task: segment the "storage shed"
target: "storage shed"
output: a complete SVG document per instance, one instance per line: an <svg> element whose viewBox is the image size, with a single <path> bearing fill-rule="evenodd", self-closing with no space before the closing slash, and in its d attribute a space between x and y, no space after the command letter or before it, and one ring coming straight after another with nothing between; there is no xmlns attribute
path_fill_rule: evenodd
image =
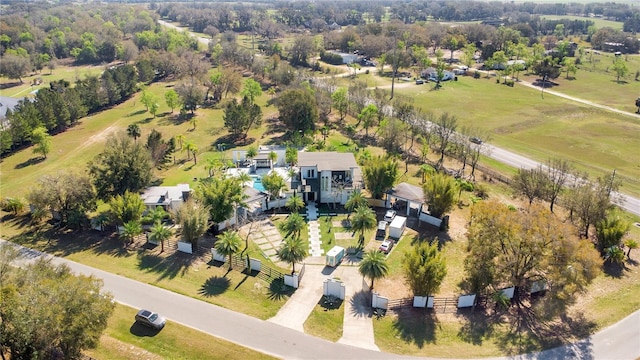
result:
<svg viewBox="0 0 640 360"><path fill-rule="evenodd" d="M402 216L396 216L391 223L389 227L389 236L392 238L396 239L400 239L405 229L406 225L407 218Z"/></svg>
<svg viewBox="0 0 640 360"><path fill-rule="evenodd" d="M345 255L345 249L339 246L335 246L327 252L326 257L326 265L329 266L334 267L338 265L342 260Z"/></svg>

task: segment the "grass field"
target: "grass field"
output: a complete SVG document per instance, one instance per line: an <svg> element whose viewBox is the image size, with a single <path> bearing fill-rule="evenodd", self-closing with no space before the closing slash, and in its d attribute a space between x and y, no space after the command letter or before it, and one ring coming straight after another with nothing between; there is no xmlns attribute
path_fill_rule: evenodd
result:
<svg viewBox="0 0 640 360"><path fill-rule="evenodd" d="M117 303L114 313L109 320L108 326L101 338L98 347L84 352L89 356L96 359L132 360L147 359L151 360L160 359L257 359L274 359L267 355L206 334L182 325L168 321L164 329L157 332L134 323L133 319L137 310Z"/></svg>
<svg viewBox="0 0 640 360"><path fill-rule="evenodd" d="M512 88L496 83L495 79L463 77L458 81L446 83L442 90L435 91L423 86L414 86L397 89L398 93L415 97L415 105L425 111L430 111L437 115L446 112L457 116L459 125L479 128L489 133L492 143L542 162L555 157L566 159L579 169L590 172L594 176L602 176L617 169L623 179L623 192L635 195L640 195L640 170L637 159L637 151L640 147L640 121L636 118L613 114L557 97L548 95L541 99L540 91L520 86Z"/></svg>
<svg viewBox="0 0 640 360"><path fill-rule="evenodd" d="M614 71L611 70L614 57L611 53L602 52L598 54L592 53L585 53L576 75L570 74L568 79L565 71L554 81L555 85L549 90L557 91L572 96L632 113L636 112L635 100L640 94L640 81L636 81L636 72L640 70L640 55L627 55L623 56L629 71L627 75L618 82ZM537 76L520 76L522 80L531 82L535 81ZM640 117L636 120L640 123Z"/></svg>
<svg viewBox="0 0 640 360"><path fill-rule="evenodd" d="M563 19L574 20L586 20L593 21L595 25L598 29L608 27L618 30L622 30L623 26L622 22L615 21L598 18L584 17L580 16L562 15L554 16L556 15L542 15L540 16L542 19L555 20Z"/></svg>

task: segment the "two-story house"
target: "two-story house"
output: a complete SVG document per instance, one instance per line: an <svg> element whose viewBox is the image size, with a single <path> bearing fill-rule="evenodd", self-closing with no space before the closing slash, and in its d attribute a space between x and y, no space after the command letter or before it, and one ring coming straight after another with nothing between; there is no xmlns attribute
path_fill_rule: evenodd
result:
<svg viewBox="0 0 640 360"><path fill-rule="evenodd" d="M340 204L344 205L352 192L363 187L362 173L352 153L324 152L300 152L298 155L298 165L301 185L300 189L303 194L303 199L308 202L329 203Z"/></svg>

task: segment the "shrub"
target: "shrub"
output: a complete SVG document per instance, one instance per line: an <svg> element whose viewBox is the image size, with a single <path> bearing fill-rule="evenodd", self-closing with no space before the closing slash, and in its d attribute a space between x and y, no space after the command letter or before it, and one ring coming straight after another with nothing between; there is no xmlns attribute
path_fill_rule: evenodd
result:
<svg viewBox="0 0 640 360"><path fill-rule="evenodd" d="M475 189L474 187L474 192L476 196L482 199L486 199L489 197L489 193L486 187L482 184L476 184Z"/></svg>

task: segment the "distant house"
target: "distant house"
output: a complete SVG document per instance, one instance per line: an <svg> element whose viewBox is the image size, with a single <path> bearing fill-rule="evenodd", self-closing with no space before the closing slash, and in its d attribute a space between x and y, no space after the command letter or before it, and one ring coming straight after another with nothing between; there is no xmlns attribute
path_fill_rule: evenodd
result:
<svg viewBox="0 0 640 360"><path fill-rule="evenodd" d="M190 195L191 191L189 184L179 184L175 186L156 186L146 189L141 196L145 205L148 210L152 210L159 206L163 207L166 211L173 210L177 210L183 202L187 201Z"/></svg>
<svg viewBox="0 0 640 360"><path fill-rule="evenodd" d="M438 77L436 68L431 67L426 69L421 72L421 78L434 82L436 82ZM447 81L455 79L455 75L453 72L445 70L443 73L443 76L442 81Z"/></svg>
<svg viewBox="0 0 640 360"><path fill-rule="evenodd" d="M341 28L341 26L335 22L334 22L328 26L330 30L340 30Z"/></svg>
<svg viewBox="0 0 640 360"><path fill-rule="evenodd" d="M345 204L349 196L354 190L362 188L363 182L361 170L357 164L354 155L350 153L326 152L300 152L298 156L299 178L300 184L292 183L292 188L297 189L298 185L305 201L309 202L328 203L336 203Z"/></svg>

